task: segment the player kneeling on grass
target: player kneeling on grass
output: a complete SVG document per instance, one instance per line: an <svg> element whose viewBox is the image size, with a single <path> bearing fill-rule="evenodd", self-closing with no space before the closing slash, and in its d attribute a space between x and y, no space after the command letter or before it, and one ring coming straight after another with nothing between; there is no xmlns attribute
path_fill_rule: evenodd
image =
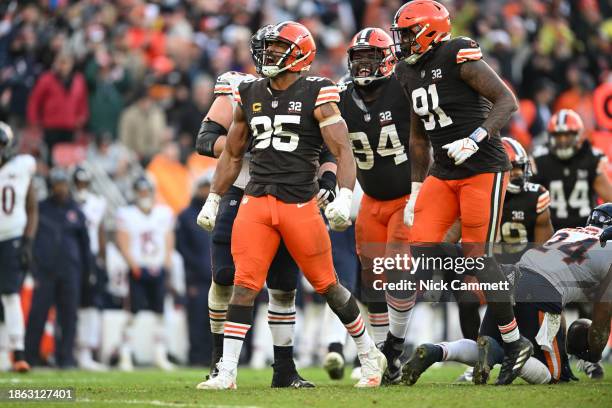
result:
<svg viewBox="0 0 612 408"><path fill-rule="evenodd" d="M336 105L339 100L338 87L326 78L301 76L301 72L308 70L315 56L316 48L311 34L303 25L293 22L282 22L265 34L261 60L264 78L242 82L234 94L237 104L223 152L220 157L210 194L198 217L198 224L209 231L214 227L220 199L239 175L246 149L251 146L250 177L233 227L231 240L232 254L236 268L233 291L225 321L223 355L218 365L219 375L197 385L199 389L235 389L238 361L244 339L252 324L254 300L264 284L270 265L282 239L293 258L317 292L324 296L355 341L362 364L362 376L356 387L376 387L380 385L387 361L369 336L355 300L348 290L339 284L333 266L330 238L318 208L316 196L319 190L316 175L319 155L324 142L337 159L339 194L333 202L327 205L325 212L332 228L339 230L348 228L353 187L355 183L355 165L348 141L348 131Z"/></svg>
<svg viewBox="0 0 612 408"><path fill-rule="evenodd" d="M612 239L612 203L605 203L593 209L585 227L561 229L541 247L527 251L517 265L506 265L510 280L514 281L515 313L520 331L535 345L534 356L528 359L518 375L531 384L542 384L569 381L567 374L562 368L567 359L565 333L561 326L561 313L566 304L573 302L593 302L593 321L591 325L580 324L572 326L568 332L567 351L585 361L580 368L592 378L602 377L602 369L595 364L600 360L610 332L610 320L612 316L612 249L605 244ZM491 312L487 310L480 332L481 336L477 343L467 339L447 343L425 344L418 347L404 368L404 377L409 385L414 384L422 373L435 362L446 361L456 361L474 366L474 383L486 384L492 367L503 361L503 348Z"/></svg>

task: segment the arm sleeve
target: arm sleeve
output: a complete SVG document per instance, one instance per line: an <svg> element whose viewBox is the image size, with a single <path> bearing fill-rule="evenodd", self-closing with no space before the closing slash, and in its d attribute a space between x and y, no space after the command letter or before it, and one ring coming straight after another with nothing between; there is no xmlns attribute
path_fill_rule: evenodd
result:
<svg viewBox="0 0 612 408"><path fill-rule="evenodd" d="M482 59L482 53L478 43L470 38L466 37L460 37L455 40L454 48L455 52L455 60L456 64L461 64L468 61L476 61Z"/></svg>
<svg viewBox="0 0 612 408"><path fill-rule="evenodd" d="M319 90L315 103L315 108L319 106L329 102L333 102L337 103L340 102L340 90L338 86L334 84L331 80L325 79L322 82L322 86Z"/></svg>

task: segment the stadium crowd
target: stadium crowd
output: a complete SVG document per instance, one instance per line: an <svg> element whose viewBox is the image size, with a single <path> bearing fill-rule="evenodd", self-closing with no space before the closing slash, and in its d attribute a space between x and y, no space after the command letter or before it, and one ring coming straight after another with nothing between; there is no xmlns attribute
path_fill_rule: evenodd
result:
<svg viewBox="0 0 612 408"><path fill-rule="evenodd" d="M49 194L46 180L54 166L70 168L82 163L93 176L92 189L110 203L102 226L113 237L117 228L113 211L135 198L134 182L146 171L154 182L156 201L168 205L177 219L176 246L185 261L185 291L173 301L187 305L190 325L198 328L192 339L209 337L206 300L211 278L210 265L202 265L196 256L207 244L184 241L196 233L185 222L192 219L193 228L198 208L204 202L215 161L194 153L195 140L201 121L212 103L215 77L231 70L254 73L248 40L259 26L290 19L303 23L317 40L317 56L310 72L337 80L347 74L346 49L353 34L366 26L389 28L393 14L403 2L398 0L146 0L10 1L0 4L0 120L9 124L15 133L19 151L36 157L37 195L40 201ZM612 121L608 107L612 85L612 12L608 1L584 0L481 0L443 1L453 17L453 35L467 35L478 41L489 62L515 92L521 105L502 136L513 136L529 150L546 142L546 124L557 109L568 108L577 111L585 122L586 136L612 156ZM208 365L211 356L204 349L208 340L190 354L190 363ZM198 230L200 241L206 241L205 232ZM38 258L39 265L49 260ZM73 365L70 357L64 365Z"/></svg>

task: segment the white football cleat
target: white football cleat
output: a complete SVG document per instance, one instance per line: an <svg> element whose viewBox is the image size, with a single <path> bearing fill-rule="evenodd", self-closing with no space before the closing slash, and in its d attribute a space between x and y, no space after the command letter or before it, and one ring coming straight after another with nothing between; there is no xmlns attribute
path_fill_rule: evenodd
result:
<svg viewBox="0 0 612 408"><path fill-rule="evenodd" d="M232 390L237 389L236 380L237 372L236 368L230 370L223 366L222 359L217 365L219 371L217 375L205 381L198 384L195 388L202 390Z"/></svg>
<svg viewBox="0 0 612 408"><path fill-rule="evenodd" d="M120 371L126 372L130 372L134 371L134 368L131 355L131 350L127 347L121 347L120 356L119 367Z"/></svg>
<svg viewBox="0 0 612 408"><path fill-rule="evenodd" d="M354 380L359 380L361 377L361 366L357 366L359 367L354 367L351 372L350 378Z"/></svg>
<svg viewBox="0 0 612 408"><path fill-rule="evenodd" d="M358 388L371 388L380 387L383 375L387 367L387 361L385 356L377 347L373 346L366 354L359 354L359 359L361 363L361 378L354 386Z"/></svg>
<svg viewBox="0 0 612 408"><path fill-rule="evenodd" d="M155 357L154 361L156 367L164 371L171 371L175 370L175 366L168 360L167 355L166 348L162 345L157 345L155 351Z"/></svg>

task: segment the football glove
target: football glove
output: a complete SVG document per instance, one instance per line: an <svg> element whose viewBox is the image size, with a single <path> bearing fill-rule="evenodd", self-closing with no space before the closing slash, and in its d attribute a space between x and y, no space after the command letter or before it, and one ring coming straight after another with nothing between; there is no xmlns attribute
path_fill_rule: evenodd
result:
<svg viewBox="0 0 612 408"><path fill-rule="evenodd" d="M469 136L445 145L441 148L447 149L447 155L455 161L455 165L460 165L464 162L479 150L478 143L485 139L488 135L488 133L483 127L479 127Z"/></svg>
<svg viewBox="0 0 612 408"><path fill-rule="evenodd" d="M336 175L331 171L325 171L322 175L318 182L320 189L317 195L317 204L319 208L323 209L331 202L335 200L336 194Z"/></svg>
<svg viewBox="0 0 612 408"><path fill-rule="evenodd" d="M33 254L32 256L33 244L31 237L23 236L20 247L19 256L20 265L24 271L29 271L32 264Z"/></svg>
<svg viewBox="0 0 612 408"><path fill-rule="evenodd" d="M411 193L406 205L404 209L404 224L407 226L412 226L414 222L414 210L418 194L422 185L422 182L411 182Z"/></svg>
<svg viewBox="0 0 612 408"><path fill-rule="evenodd" d="M337 196L334 201L328 204L325 210L325 215L329 222L330 228L335 231L345 231L351 224L351 205L353 192L347 188L341 188Z"/></svg>
<svg viewBox="0 0 612 408"><path fill-rule="evenodd" d="M221 198L218 194L211 192L197 217L197 224L202 228L208 231L212 231L214 227L219 205L219 202Z"/></svg>

